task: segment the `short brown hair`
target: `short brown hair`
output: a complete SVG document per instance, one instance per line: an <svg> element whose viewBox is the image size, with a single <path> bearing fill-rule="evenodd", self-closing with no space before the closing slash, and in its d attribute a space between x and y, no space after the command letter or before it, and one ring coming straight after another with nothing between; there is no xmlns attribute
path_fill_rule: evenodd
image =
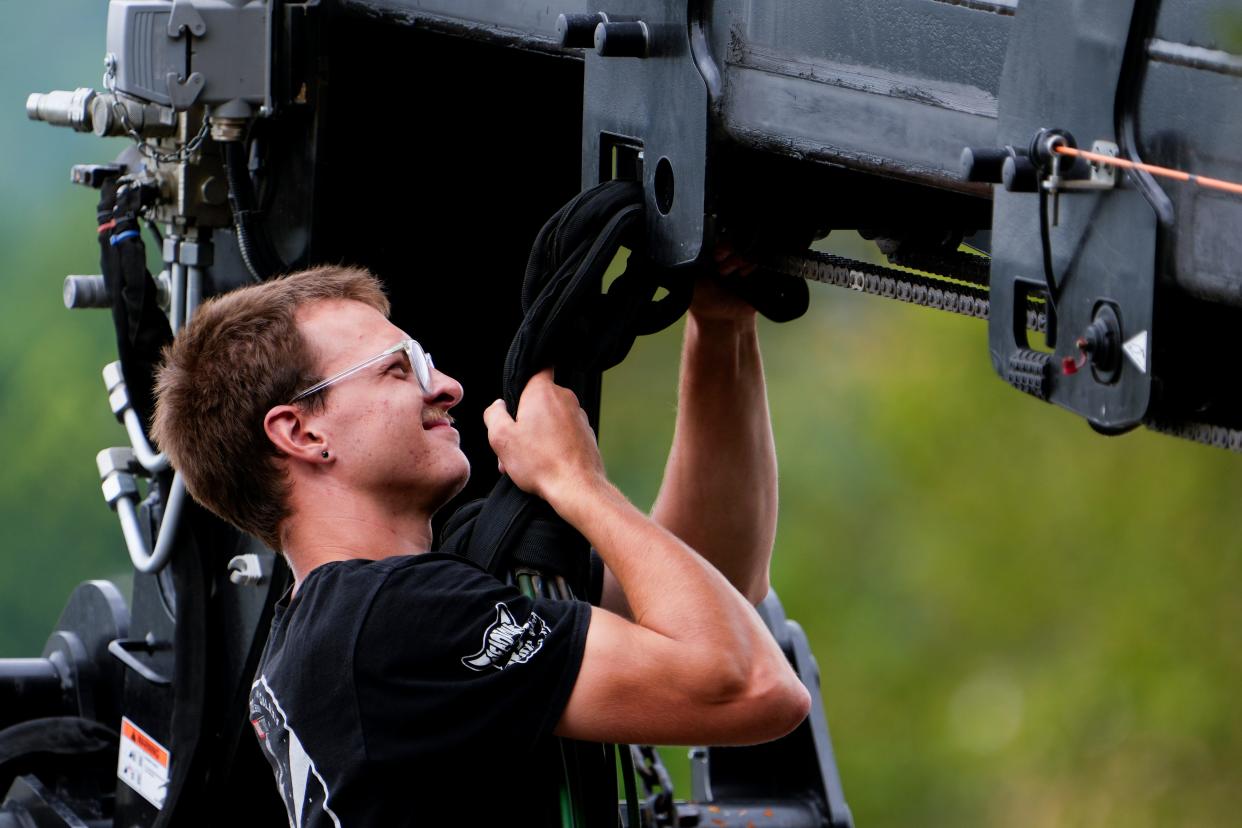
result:
<svg viewBox="0 0 1242 828"><path fill-rule="evenodd" d="M362 267L326 266L298 272L264 283L244 287L204 302L188 325L165 350L164 362L158 374L152 436L182 476L188 491L207 508L244 531L252 533L274 549L280 551L279 526L289 516L287 479L278 460L279 452L264 432L265 413L318 380L312 352L297 328L295 316L299 309L314 302L338 299L361 301L388 316L390 307L379 280ZM323 402L317 395L306 402L310 407Z"/></svg>

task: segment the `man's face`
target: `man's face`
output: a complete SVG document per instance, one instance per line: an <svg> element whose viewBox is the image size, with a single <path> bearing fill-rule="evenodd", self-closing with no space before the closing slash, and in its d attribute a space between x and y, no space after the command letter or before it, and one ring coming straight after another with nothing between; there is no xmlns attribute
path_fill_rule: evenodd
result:
<svg viewBox="0 0 1242 828"><path fill-rule="evenodd" d="M321 433L335 459L333 471L345 484L384 499L396 499L402 506L423 509L429 515L462 489L469 476L469 463L459 446L459 436L446 413L463 397L460 384L441 372L432 370L430 390L424 393L403 351L397 352L327 388L323 411L308 416L308 427ZM296 321L315 358L319 374L326 377L365 361L409 336L372 307L356 300L319 301L299 311Z"/></svg>

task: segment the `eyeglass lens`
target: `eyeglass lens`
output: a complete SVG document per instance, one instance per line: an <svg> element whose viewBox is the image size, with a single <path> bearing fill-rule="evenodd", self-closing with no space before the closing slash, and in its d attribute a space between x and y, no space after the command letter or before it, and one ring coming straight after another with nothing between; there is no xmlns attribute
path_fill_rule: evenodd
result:
<svg viewBox="0 0 1242 828"><path fill-rule="evenodd" d="M410 339L405 342L405 350L411 366L424 393L430 393L432 383L431 378L431 371L434 367L430 355L423 351L420 345L416 340Z"/></svg>

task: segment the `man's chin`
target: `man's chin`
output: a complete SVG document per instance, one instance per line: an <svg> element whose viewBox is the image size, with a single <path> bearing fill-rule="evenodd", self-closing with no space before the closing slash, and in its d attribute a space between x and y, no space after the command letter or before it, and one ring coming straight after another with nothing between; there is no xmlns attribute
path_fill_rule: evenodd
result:
<svg viewBox="0 0 1242 828"><path fill-rule="evenodd" d="M451 499L461 492L466 486L470 479L471 469L468 460L463 453L462 458L463 465L461 472L458 478L452 486L452 491L448 498Z"/></svg>
<svg viewBox="0 0 1242 828"><path fill-rule="evenodd" d="M468 459L462 453L461 460L461 468L459 473L451 479L446 479L445 484L439 490L436 504L432 510L433 514L438 511L464 489L470 478L471 471Z"/></svg>

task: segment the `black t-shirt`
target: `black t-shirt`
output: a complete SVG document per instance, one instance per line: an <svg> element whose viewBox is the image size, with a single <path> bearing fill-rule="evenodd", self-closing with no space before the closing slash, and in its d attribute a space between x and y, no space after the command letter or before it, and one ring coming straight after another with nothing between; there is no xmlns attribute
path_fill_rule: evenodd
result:
<svg viewBox="0 0 1242 828"><path fill-rule="evenodd" d="M438 552L376 560L353 560L320 565L305 578L295 599L280 600L250 698L251 719L287 807L292 827L498 824L558 825L562 763L554 730L579 672L590 615L588 603L532 600L463 559Z"/></svg>

